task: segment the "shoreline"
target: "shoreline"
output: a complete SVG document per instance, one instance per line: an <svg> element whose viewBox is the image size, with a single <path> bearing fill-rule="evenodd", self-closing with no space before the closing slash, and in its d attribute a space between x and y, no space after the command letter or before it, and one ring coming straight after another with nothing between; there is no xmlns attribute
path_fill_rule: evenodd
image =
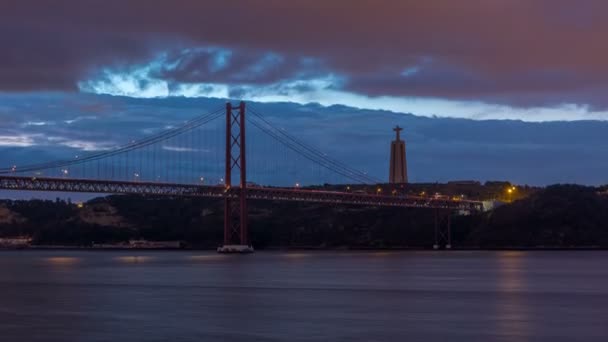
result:
<svg viewBox="0 0 608 342"><path fill-rule="evenodd" d="M443 252L458 251L601 251L608 250L608 247L596 246L584 246L562 247L543 246L535 247L519 247L515 246L505 247L472 247L453 247L449 249L442 248L438 249L418 247L399 247L385 248L363 247L337 247L333 248L323 247L269 247L256 249L256 252L286 252L299 251L338 252L342 251L347 252L351 251L368 252L384 252L425 251L439 251ZM97 247L75 246L29 246L7 247L0 247L0 251L35 251L62 250L85 251L216 251L216 248L182 248L160 247L135 247L131 248L121 247Z"/></svg>

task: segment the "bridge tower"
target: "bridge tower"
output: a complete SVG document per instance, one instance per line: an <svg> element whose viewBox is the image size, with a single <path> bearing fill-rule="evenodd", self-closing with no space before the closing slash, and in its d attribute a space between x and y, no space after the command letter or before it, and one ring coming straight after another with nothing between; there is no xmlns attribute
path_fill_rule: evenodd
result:
<svg viewBox="0 0 608 342"><path fill-rule="evenodd" d="M226 103L226 123L225 172L224 225L224 245L218 248L218 252L223 253L249 253L254 251L249 242L247 222L247 207L246 154L245 109L245 103L241 101L238 107L233 107L231 103ZM232 177L235 171L239 172L239 180L238 187L233 188Z"/></svg>

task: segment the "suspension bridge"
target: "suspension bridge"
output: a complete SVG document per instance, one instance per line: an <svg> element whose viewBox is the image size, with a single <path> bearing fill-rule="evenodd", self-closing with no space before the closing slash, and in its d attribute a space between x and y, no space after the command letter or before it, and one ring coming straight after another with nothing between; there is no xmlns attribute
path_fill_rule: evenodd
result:
<svg viewBox="0 0 608 342"><path fill-rule="evenodd" d="M279 127L257 110L241 102L236 107L230 103L192 119L176 127L171 127L113 149L96 151L71 158L27 165L12 165L0 169L0 189L11 190L77 192L105 194L126 194L204 197L217 198L224 201L224 245L217 251L252 252L247 226L248 200L292 201L324 203L329 205L342 204L432 209L435 213L435 248L442 244L450 248L450 217L454 211L475 212L482 210L482 202L451 199L413 196L395 193L385 194L380 187L371 193L351 190L351 185L373 185L375 189L382 181L327 155L319 149ZM315 186L322 183L343 184L340 191L331 191Z"/></svg>

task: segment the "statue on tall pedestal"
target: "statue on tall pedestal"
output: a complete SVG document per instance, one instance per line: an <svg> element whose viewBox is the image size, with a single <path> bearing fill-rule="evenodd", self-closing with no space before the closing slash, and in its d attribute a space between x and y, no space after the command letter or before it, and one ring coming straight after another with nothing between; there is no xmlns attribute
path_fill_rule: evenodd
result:
<svg viewBox="0 0 608 342"><path fill-rule="evenodd" d="M406 183L408 182L405 144L405 140L401 140L400 133L404 128L397 126L393 129L396 133L396 139L391 142L390 168L389 173L389 183Z"/></svg>

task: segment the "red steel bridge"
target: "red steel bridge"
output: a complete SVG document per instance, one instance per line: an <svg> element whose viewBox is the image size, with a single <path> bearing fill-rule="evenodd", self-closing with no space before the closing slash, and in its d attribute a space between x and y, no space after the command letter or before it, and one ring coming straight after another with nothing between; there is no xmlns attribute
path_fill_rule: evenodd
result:
<svg viewBox="0 0 608 342"><path fill-rule="evenodd" d="M435 213L435 247L444 244L450 246L450 214L457 211L469 213L482 210L482 202L405 195L395 192L384 194L381 181L328 156L315 147L286 132L254 109L246 110L245 102L241 102L237 107L228 102L225 108L220 108L195 118L178 127L171 127L114 149L96 151L71 158L30 165L13 165L0 169L0 189L13 190L178 196L219 198L224 201L224 246L249 246L247 211L248 200L289 201L433 209ZM337 191L311 186L324 180L343 186ZM372 191L349 190L370 186ZM258 182L248 182L248 176L253 176ZM249 140L251 134L255 139Z"/></svg>

